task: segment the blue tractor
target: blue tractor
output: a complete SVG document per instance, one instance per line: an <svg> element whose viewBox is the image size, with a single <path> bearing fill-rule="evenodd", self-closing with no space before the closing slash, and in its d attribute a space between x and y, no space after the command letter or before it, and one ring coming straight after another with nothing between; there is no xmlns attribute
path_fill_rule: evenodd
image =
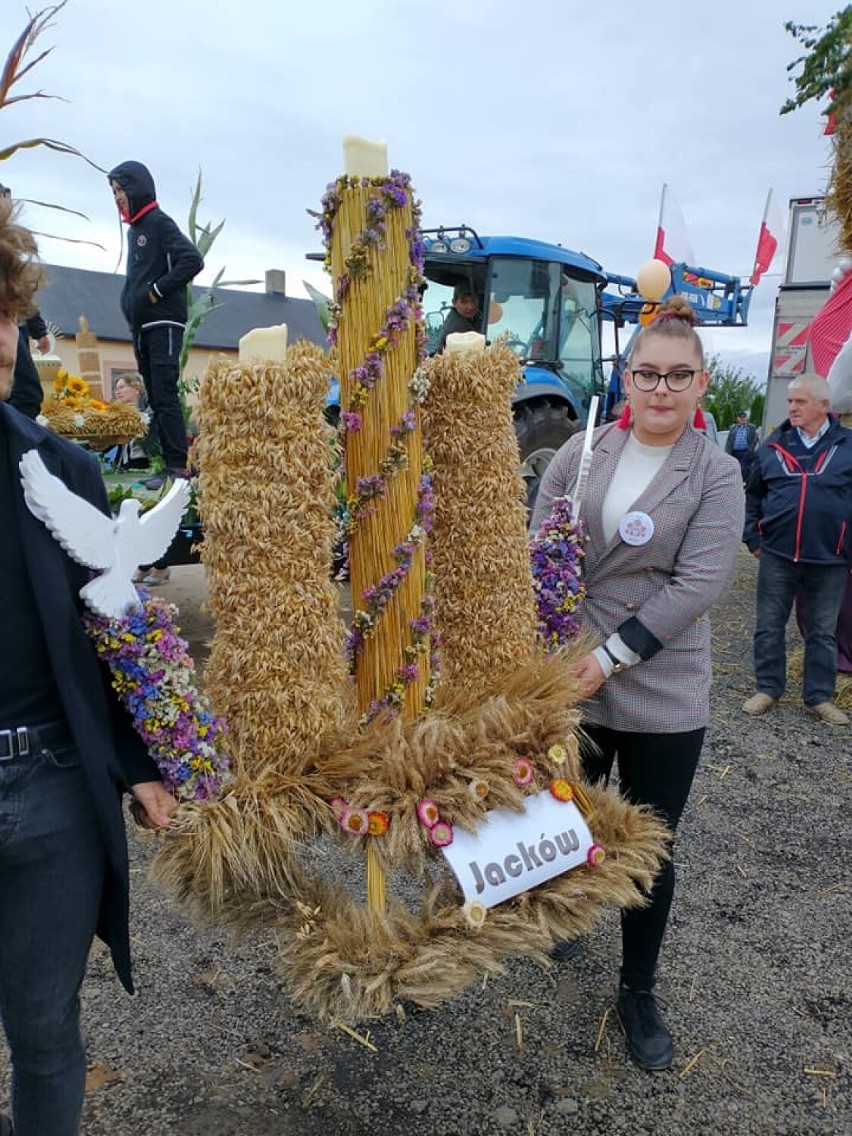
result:
<svg viewBox="0 0 852 1136"><path fill-rule="evenodd" d="M633 278L609 273L593 258L555 244L509 236L480 236L469 225L422 230L426 249L424 272L427 283L423 296L428 352L435 350L457 284L465 286L478 300L478 329L489 342L506 335L522 366L523 378L518 384L513 401L522 472L531 498L545 469L561 444L586 423L593 394L601 395L599 414L606 416L621 396L621 375L630 344L620 345L620 331L630 325L636 333L646 306ZM746 325L752 288L737 278L706 269L673 264L669 294L679 292L689 301L701 323L722 326ZM611 324L611 354L603 356L603 328ZM332 415L340 392L335 381L329 402Z"/></svg>

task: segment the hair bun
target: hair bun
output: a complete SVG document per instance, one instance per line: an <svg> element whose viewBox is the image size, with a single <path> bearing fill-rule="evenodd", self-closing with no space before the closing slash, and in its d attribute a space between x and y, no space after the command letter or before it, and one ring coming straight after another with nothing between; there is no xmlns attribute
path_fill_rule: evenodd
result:
<svg viewBox="0 0 852 1136"><path fill-rule="evenodd" d="M694 327L698 322L693 310L685 299L679 295L675 295L661 303L652 323L665 320L677 320L681 321L690 327Z"/></svg>

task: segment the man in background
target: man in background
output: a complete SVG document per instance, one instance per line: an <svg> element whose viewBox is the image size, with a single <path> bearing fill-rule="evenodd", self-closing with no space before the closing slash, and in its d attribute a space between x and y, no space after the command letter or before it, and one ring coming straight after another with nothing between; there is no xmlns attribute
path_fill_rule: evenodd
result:
<svg viewBox="0 0 852 1136"><path fill-rule="evenodd" d="M451 309L447 316L441 329L435 349L435 354L443 352L445 348L448 335L481 330L477 317L479 309L478 300L468 284L463 282L455 285Z"/></svg>
<svg viewBox="0 0 852 1136"><path fill-rule="evenodd" d="M852 560L852 433L829 415L830 393L826 380L813 372L798 377L788 386L788 417L759 449L746 489L746 518L743 541L759 560L754 647L755 693L741 707L749 715L761 715L774 708L786 687L786 627L798 588L805 629L803 692L805 706L829 725L850 726L850 719L834 702L837 659L836 627Z"/></svg>
<svg viewBox="0 0 852 1136"><path fill-rule="evenodd" d="M726 451L738 460L741 467L743 482L747 482L752 463L758 444L757 430L748 420L748 413L745 409L738 413L736 423L729 429L725 445Z"/></svg>

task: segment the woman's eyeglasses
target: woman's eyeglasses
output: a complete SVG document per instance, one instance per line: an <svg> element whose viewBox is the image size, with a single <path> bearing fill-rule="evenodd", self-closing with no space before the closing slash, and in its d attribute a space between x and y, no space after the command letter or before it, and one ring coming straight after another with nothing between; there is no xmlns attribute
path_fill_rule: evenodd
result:
<svg viewBox="0 0 852 1136"><path fill-rule="evenodd" d="M634 384L638 390L647 393L655 391L662 379L670 392L677 393L687 390L692 383L695 374L700 373L700 370L678 368L663 374L654 370L646 369L630 369Z"/></svg>

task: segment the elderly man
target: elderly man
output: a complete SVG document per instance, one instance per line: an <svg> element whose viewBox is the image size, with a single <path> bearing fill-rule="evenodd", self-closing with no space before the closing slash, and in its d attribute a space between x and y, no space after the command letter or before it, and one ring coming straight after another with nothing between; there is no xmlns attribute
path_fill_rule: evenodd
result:
<svg viewBox="0 0 852 1136"><path fill-rule="evenodd" d="M744 703L743 711L754 716L768 712L782 696L786 683L785 629L798 588L802 595L805 630L803 695L806 707L829 725L848 726L851 720L834 702L837 654L836 627L852 559L852 433L829 415L830 393L826 380L817 374L804 374L788 385L788 418L758 450L746 490L745 544L759 560L754 661L757 692Z"/></svg>
<svg viewBox="0 0 852 1136"><path fill-rule="evenodd" d="M128 920L128 862L121 806L121 792L130 791L140 805L140 821L150 827L166 826L176 805L118 699L83 627L79 592L89 574L72 560L25 506L19 470L21 456L34 448L48 469L78 494L109 514L105 489L95 460L76 446L41 428L9 405L18 341L18 320L29 316L40 275L33 235L15 223L11 201L0 199L0 514L5 547L0 562L0 590L4 599L0 646L0 1016L11 1053L13 1117L16 1136L72 1136L78 1131L87 1064L79 1026L79 994L94 933L108 942L120 980L131 991ZM0 1114L0 1136L12 1133L11 1120Z"/></svg>

